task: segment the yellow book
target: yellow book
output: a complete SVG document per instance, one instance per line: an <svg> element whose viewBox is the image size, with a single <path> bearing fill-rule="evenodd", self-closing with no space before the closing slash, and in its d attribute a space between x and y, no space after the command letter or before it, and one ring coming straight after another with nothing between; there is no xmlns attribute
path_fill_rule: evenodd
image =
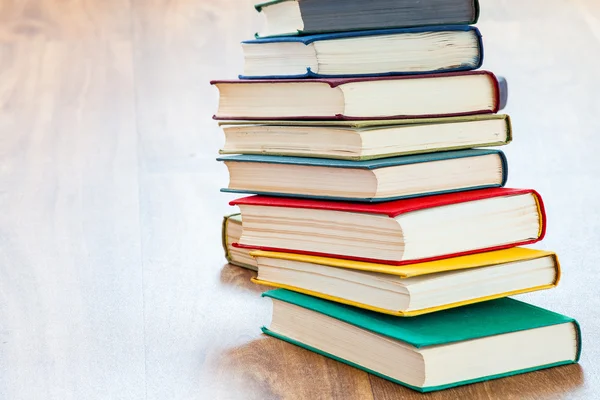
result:
<svg viewBox="0 0 600 400"><path fill-rule="evenodd" d="M249 253L256 259L259 274L253 281L260 284L278 287L382 313L399 316L413 316L498 298L555 287L560 279L560 264L555 252L516 247L507 249L401 266L371 263L290 253L273 252L257 250Z"/></svg>

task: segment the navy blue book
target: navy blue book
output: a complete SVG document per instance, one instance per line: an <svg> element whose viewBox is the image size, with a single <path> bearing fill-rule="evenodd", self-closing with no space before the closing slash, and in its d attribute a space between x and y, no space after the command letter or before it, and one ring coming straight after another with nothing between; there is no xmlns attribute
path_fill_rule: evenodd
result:
<svg viewBox="0 0 600 400"><path fill-rule="evenodd" d="M259 194L273 196L294 197L363 202L380 202L407 198L469 190L504 186L507 178L507 160L500 150L472 149L393 157L374 160L356 161L309 158L254 155L241 155L221 157L216 160L224 162L228 168L230 176L229 187L224 192Z"/></svg>
<svg viewBox="0 0 600 400"><path fill-rule="evenodd" d="M242 42L245 59L244 73L240 75L240 79L316 78L357 77L420 74L474 70L479 68L483 61L483 46L480 33L476 27L465 25L376 30L322 34L298 37L290 36L258 39Z"/></svg>

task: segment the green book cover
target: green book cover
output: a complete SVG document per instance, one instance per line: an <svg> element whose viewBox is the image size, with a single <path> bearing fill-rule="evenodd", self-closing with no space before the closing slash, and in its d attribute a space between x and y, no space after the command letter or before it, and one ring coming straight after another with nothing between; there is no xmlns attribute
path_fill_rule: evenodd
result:
<svg viewBox="0 0 600 400"><path fill-rule="evenodd" d="M472 115L445 117L411 118L406 119L378 120L307 120L297 120L293 121L285 120L224 120L218 121L218 126L231 125L254 125L285 126L325 126L340 127L363 128L369 128L385 126L411 125L435 124L495 120L511 120L508 114L479 114L477 115Z"/></svg>
<svg viewBox="0 0 600 400"><path fill-rule="evenodd" d="M263 293L263 296L289 303L326 315L374 333L407 343L417 348L454 343L497 335L573 322L577 330L578 344L576 359L547 365L464 381L441 386L419 388L411 386L314 348L307 346L292 339L284 337L264 327L262 332L361 369L373 374L422 392L428 392L522 373L564 364L570 364L578 361L581 353L581 333L578 323L572 318L510 298L503 298L410 318L400 318L341 304L283 289L278 289Z"/></svg>

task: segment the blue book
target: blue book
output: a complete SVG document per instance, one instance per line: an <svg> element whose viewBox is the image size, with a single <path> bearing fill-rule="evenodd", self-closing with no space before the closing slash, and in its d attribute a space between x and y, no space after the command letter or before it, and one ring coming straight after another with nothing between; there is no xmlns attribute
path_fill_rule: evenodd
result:
<svg viewBox="0 0 600 400"><path fill-rule="evenodd" d="M407 198L469 190L504 186L507 178L507 162L503 151L484 149L471 149L394 157L373 160L357 161L295 157L252 155L241 155L221 157L216 159L225 163L229 170L230 176L229 187L221 190L225 192L258 194L274 196L293 197L363 202L380 202Z"/></svg>
<svg viewBox="0 0 600 400"><path fill-rule="evenodd" d="M316 78L359 77L422 74L473 70L479 68L483 61L483 46L479 30L473 26L463 25L376 30L322 34L298 37L291 36L256 39L242 42L245 59L244 74L240 75L241 79Z"/></svg>

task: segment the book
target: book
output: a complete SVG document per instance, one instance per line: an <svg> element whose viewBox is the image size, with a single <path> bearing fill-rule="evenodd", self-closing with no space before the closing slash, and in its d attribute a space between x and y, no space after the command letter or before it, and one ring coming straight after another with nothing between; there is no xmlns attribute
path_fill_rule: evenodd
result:
<svg viewBox="0 0 600 400"><path fill-rule="evenodd" d="M541 240L545 234L546 218L541 196L531 189L492 188L378 203L361 203L260 196L252 196L234 200L229 204L239 206L243 217L243 231L240 240L235 246L255 249L322 256L396 265L410 264L531 244Z"/></svg>
<svg viewBox="0 0 600 400"><path fill-rule="evenodd" d="M282 37L251 40L242 42L244 57L244 73L240 75L241 79L313 78L397 75L471 70L479 68L483 61L483 46L480 33L477 28L466 25L376 30L321 34L299 37Z"/></svg>
<svg viewBox="0 0 600 400"><path fill-rule="evenodd" d="M399 316L409 317L527 292L556 287L560 278L560 266L556 253L517 247L509 249L500 250L402 266L394 266L299 254L261 251L251 251L251 256L255 257L258 268L257 278L252 279L255 283L282 288L381 313Z"/></svg>
<svg viewBox="0 0 600 400"><path fill-rule="evenodd" d="M354 161L297 157L289 157L254 155L240 155L219 157L218 161L223 161L229 170L230 179L228 188L221 189L226 192L262 194L281 196L345 200L368 202L381 202L397 199L482 188L503 186L507 178L507 163L504 155L500 150L482 149L472 149L393 157L374 160Z"/></svg>
<svg viewBox="0 0 600 400"><path fill-rule="evenodd" d="M491 146L500 146L510 143L512 139L512 129L509 115L486 114L482 115L443 118L390 120L344 121L255 121L223 121L219 123L225 135L225 144L220 154L255 154L338 159L359 161L389 157Z"/></svg>
<svg viewBox="0 0 600 400"><path fill-rule="evenodd" d="M216 86L220 93L218 110L213 119L230 120L345 120L395 119L454 116L495 113L505 106L507 95L506 80L497 77L489 71L467 71L436 74L357 78L246 80L214 80L210 83Z"/></svg>
<svg viewBox="0 0 600 400"><path fill-rule="evenodd" d="M236 213L230 215L224 216L222 226L222 244L226 259L230 264L257 271L257 267L256 260L249 254L251 250L232 246L232 244L238 242L242 233L242 218L240 213Z"/></svg>
<svg viewBox="0 0 600 400"><path fill-rule="evenodd" d="M284 35L298 35L323 32L337 32L383 28L412 27L416 26L472 24L476 23L479 15L479 5L477 0L372 0L368 1L360 0L345 0L341 2L337 0L275 0L258 4L254 7L265 16L267 22L265 31L256 34L257 37Z"/></svg>
<svg viewBox="0 0 600 400"><path fill-rule="evenodd" d="M413 318L399 318L369 311L282 289L278 289L262 294L273 301L273 314L270 326L261 328L264 333L418 391L429 392L578 362L581 352L581 331L575 319L510 298L503 298L433 313Z"/></svg>

